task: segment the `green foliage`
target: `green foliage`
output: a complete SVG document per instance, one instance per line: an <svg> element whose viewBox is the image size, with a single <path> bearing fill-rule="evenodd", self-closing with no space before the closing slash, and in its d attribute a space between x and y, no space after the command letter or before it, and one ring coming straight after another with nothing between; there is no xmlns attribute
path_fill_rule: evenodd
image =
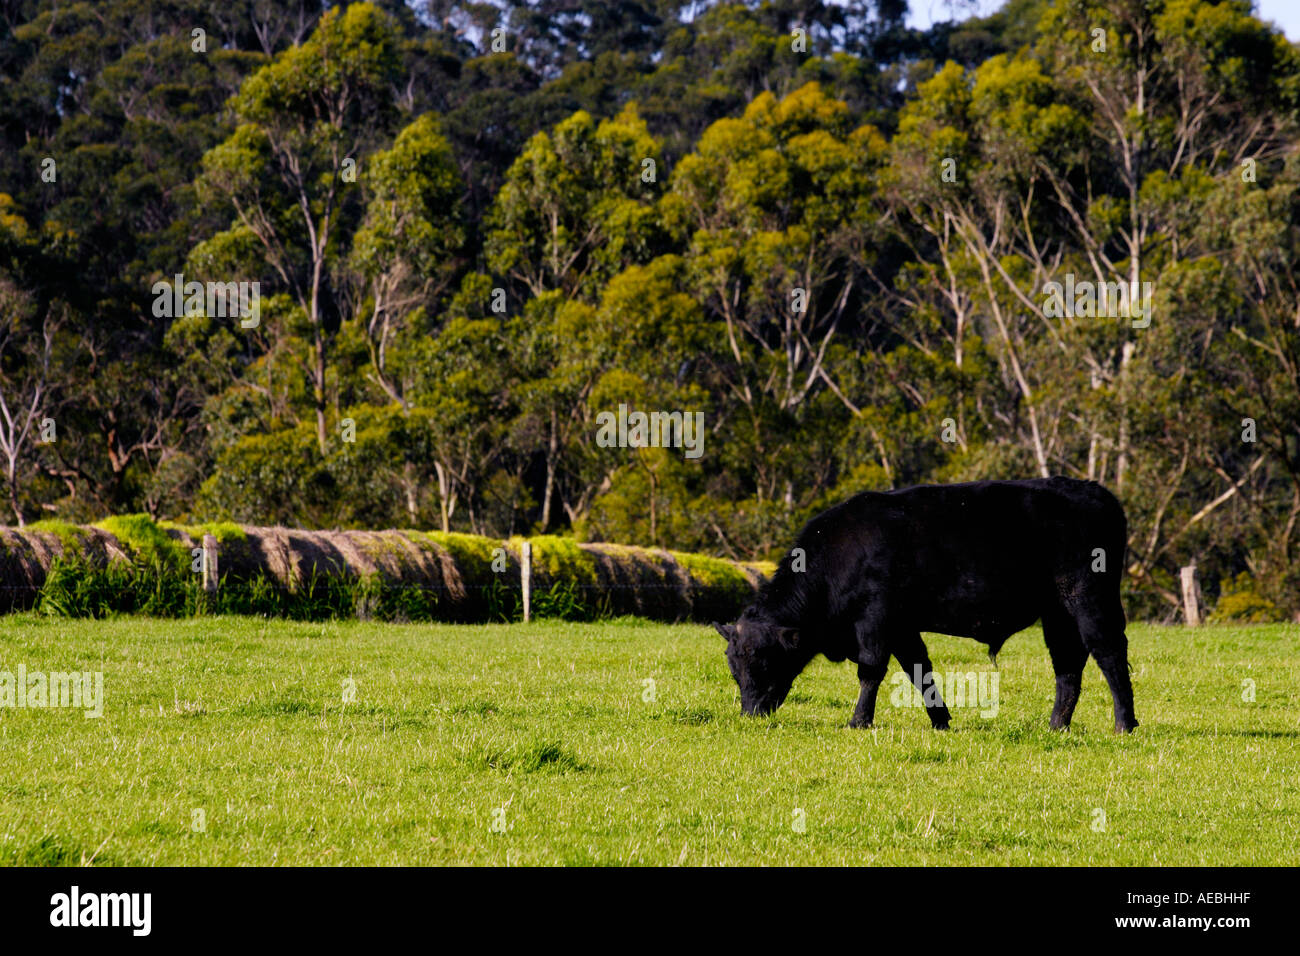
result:
<svg viewBox="0 0 1300 956"><path fill-rule="evenodd" d="M338 479L329 462L320 460L314 449L315 436L309 424L269 434L246 435L224 450L218 460L219 467L202 483L197 498L197 511L208 518L253 523L316 526L334 524L339 512L337 497Z"/></svg>
<svg viewBox="0 0 1300 956"><path fill-rule="evenodd" d="M1256 592L1253 580L1247 572L1243 572L1235 578L1223 580L1220 584L1220 595L1208 620L1213 623L1264 623L1286 621L1286 615L1273 602Z"/></svg>
<svg viewBox="0 0 1300 956"><path fill-rule="evenodd" d="M648 259L661 240L653 203L658 194L655 184L642 181L646 160L662 166L659 144L631 105L616 118L600 122L581 110L558 125L552 133L538 132L512 166L486 221L486 262L495 273L512 276L533 297L551 289L586 298L630 261Z"/></svg>
<svg viewBox="0 0 1300 956"><path fill-rule="evenodd" d="M153 560L114 561L100 566L81 558L56 558L49 568L35 606L37 613L64 618L102 618L125 614L140 614L155 617L188 617L211 614L233 614L301 620L345 619L403 621L439 619L439 592L418 585L386 584L372 578L314 572L290 589L263 572L246 579L223 575L215 595L204 592L200 576L164 565L155 554Z"/></svg>
<svg viewBox="0 0 1300 956"><path fill-rule="evenodd" d="M734 564L717 558L680 552L670 552L675 560L703 587L733 593L738 599L751 590L746 577Z"/></svg>
<svg viewBox="0 0 1300 956"><path fill-rule="evenodd" d="M101 618L120 613L136 613L150 616L173 617L195 612L199 607L201 584L197 575L182 576L175 567L165 563L161 552L153 552L148 555L138 555L131 561L113 561L102 565L93 563L84 557L56 557L48 569L35 606L36 612L55 617L78 618Z"/></svg>
<svg viewBox="0 0 1300 956"><path fill-rule="evenodd" d="M610 617L609 607L610 601L609 595L600 593L598 588L571 580L559 580L545 588L533 590L530 597L530 615L536 619L554 619L570 621L588 621ZM494 622L513 623L523 621L522 595L519 588L503 581L498 576L484 591L487 619Z"/></svg>
<svg viewBox="0 0 1300 956"><path fill-rule="evenodd" d="M753 588L748 579L740 569L732 563L715 558L678 552L671 552L672 556L691 578L692 598L695 603L694 616L698 619L726 619L731 608L748 604L752 598Z"/></svg>
<svg viewBox="0 0 1300 956"><path fill-rule="evenodd" d="M195 525L187 525L166 521L159 521L157 524L160 529L181 531L187 534L196 541L201 541L204 535L212 535L221 544L230 544L247 541L247 532L239 525L232 522L213 521Z"/></svg>
<svg viewBox="0 0 1300 956"><path fill-rule="evenodd" d="M494 558L494 551L502 545L490 539L479 536L461 533L435 532L423 533L424 538L438 545L451 554L458 566L466 570L489 568Z"/></svg>
<svg viewBox="0 0 1300 956"><path fill-rule="evenodd" d="M0 391L11 416L2 484L8 522L148 513L178 532L208 521L313 528L416 528L502 539L551 534L750 559L781 554L806 518L851 494L915 484L1060 473L1097 479L1121 496L1130 524L1129 612L1158 618L1176 611L1176 569L1193 560L1215 579L1251 567L1258 596L1286 616L1300 611L1295 476L1300 473L1300 394L1292 280L1300 263L1300 52L1241 1L1012 0L989 16L907 32L899 4L821 4L808 16L789 4L711 0L690 13L648 3L442 3L426 18L395 2L293 11L270 4L256 23L207 0L183 0L174 18L133 0L16 5L0 79ZM704 414L704 455L597 444L597 418L619 407ZM259 282L257 325L214 314L170 315L151 290L180 272L186 280ZM1046 290L1066 279L1152 283L1151 321L1048 309ZM149 528L122 528L132 552L179 560ZM221 23L202 56L190 47L193 23ZM85 545L63 526L41 524L77 553ZM491 49L493 26L507 27L508 50ZM806 28L807 49L791 46L795 26ZM48 414L59 437L37 440ZM478 601L492 580L469 583Z"/></svg>

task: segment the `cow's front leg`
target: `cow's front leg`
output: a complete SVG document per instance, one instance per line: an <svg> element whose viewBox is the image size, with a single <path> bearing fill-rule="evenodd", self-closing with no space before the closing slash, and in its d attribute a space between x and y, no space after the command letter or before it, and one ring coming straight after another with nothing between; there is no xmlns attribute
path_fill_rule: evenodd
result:
<svg viewBox="0 0 1300 956"><path fill-rule="evenodd" d="M848 726L855 728L870 728L873 723L879 685L883 680L886 670L886 664L858 664L858 673L860 684L860 695Z"/></svg>
<svg viewBox="0 0 1300 956"><path fill-rule="evenodd" d="M869 615L857 621L853 627L860 686L860 695L849 725L855 728L870 728L873 723L878 689L885 676L889 656L880 617Z"/></svg>
<svg viewBox="0 0 1300 956"><path fill-rule="evenodd" d="M898 637L894 650L894 655L908 676L922 695L926 710L934 728L938 730L948 729L950 722L950 714L943 702L939 686L935 682L931 664L926 647L918 631Z"/></svg>
<svg viewBox="0 0 1300 956"><path fill-rule="evenodd" d="M1056 687L1055 704L1049 720L1049 726L1054 730L1068 730L1080 696L1082 675L1079 671L1057 675L1055 679Z"/></svg>

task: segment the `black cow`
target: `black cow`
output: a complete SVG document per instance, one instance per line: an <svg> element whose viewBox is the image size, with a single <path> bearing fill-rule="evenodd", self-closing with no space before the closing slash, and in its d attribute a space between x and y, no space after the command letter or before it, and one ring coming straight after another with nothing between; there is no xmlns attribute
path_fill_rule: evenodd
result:
<svg viewBox="0 0 1300 956"><path fill-rule="evenodd" d="M934 728L947 729L950 716L933 682L922 630L968 637L987 643L991 659L1010 636L1040 619L1056 675L1056 699L1050 726L1067 729L1078 700L1084 666L1090 653L1112 689L1116 733L1137 728L1127 661L1126 621L1119 593L1126 543L1126 518L1116 497L1096 483L1053 476L1049 479L980 482L861 493L813 518L800 533L795 546L734 625L713 625L728 640L727 660L741 691L742 710L751 714L768 714L783 703L795 678L819 652L833 661L857 660L861 692L850 726L871 726L878 692L891 653L910 676L923 675L918 685Z"/></svg>

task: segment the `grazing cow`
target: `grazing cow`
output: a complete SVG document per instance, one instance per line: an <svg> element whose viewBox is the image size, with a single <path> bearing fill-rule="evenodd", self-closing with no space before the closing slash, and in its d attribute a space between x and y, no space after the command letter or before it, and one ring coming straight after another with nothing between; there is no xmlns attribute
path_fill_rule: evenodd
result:
<svg viewBox="0 0 1300 956"><path fill-rule="evenodd" d="M1126 543L1126 518L1116 497L1094 482L1055 477L1048 479L977 482L859 494L810 520L774 574L734 625L713 625L727 639L727 661L740 689L743 711L767 715L783 703L795 678L819 652L833 661L856 660L861 692L849 726L871 727L879 687L892 654L921 690L933 727L946 730L950 719L934 681L922 630L967 637L986 643L993 660L1006 639L1040 619L1056 676L1056 699L1050 726L1067 729L1078 700L1084 666L1090 653L1110 685L1117 733L1137 728L1127 661L1126 621L1119 593Z"/></svg>

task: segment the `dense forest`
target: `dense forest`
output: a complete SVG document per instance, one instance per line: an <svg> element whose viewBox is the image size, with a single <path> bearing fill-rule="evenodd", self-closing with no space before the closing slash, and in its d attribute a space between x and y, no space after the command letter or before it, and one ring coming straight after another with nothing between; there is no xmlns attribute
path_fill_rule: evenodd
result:
<svg viewBox="0 0 1300 956"><path fill-rule="evenodd" d="M915 31L904 26L905 3L516 0L327 4L257 0L0 0L0 449L6 522L89 521L116 514L328 528L427 528L498 535L549 533L750 558L776 556L810 515L855 492L921 483L1060 474L1100 480L1128 510L1130 613L1161 618L1178 607L1177 568L1194 561L1221 614L1269 620L1300 613L1300 293L1294 274L1300 251L1300 55L1243 0L1013 0L994 16ZM696 450L598 441L598 419L630 410L676 412L704 424ZM188 282L257 284L255 314L180 293Z"/></svg>

